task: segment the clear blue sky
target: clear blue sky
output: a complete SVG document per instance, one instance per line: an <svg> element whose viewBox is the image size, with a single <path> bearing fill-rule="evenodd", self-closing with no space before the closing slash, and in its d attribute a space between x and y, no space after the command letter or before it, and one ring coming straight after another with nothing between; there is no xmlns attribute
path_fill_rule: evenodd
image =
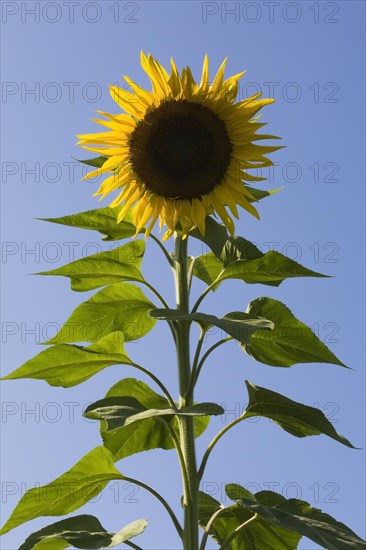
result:
<svg viewBox="0 0 366 550"><path fill-rule="evenodd" d="M240 91L241 98L261 87L266 97L272 91L278 102L266 109L262 119L269 122L269 132L282 136L287 147L272 156L277 163L267 187L286 189L260 204L261 222L251 219L243 212L236 231L267 251L271 246L315 270L335 276L331 279L291 280L276 288L230 282L206 300L205 311L223 313L245 307L251 299L268 295L285 302L300 319L309 324L352 371L335 366L315 364L278 369L255 363L234 344L219 349L206 367L195 398L224 404L229 422L246 404L245 378L309 405L317 404L356 447L365 447L364 410L364 211L364 1L317 2L238 2L160 1L122 2L107 0L99 2L3 2L2 189L2 309L3 372L7 374L39 351L35 343L54 335L54 325L63 323L75 306L89 296L70 292L68 279L32 277L28 274L66 264L72 259L110 247L101 243L98 234L35 221L36 217L59 216L98 207L93 183L79 183L83 170L72 161L83 153L75 147L75 134L94 131L94 109L118 112L108 93L108 84L119 82L124 74L145 86L148 80L139 65L139 53L142 48L167 65L172 55L180 68L188 63L198 77L205 52L209 54L213 70L229 55L228 75L247 69ZM264 419L240 425L222 441L208 467L202 489L222 501L224 483L238 482L252 490L274 488L286 496L303 498L339 519L365 537L364 451L349 449L324 436L296 439ZM87 403L100 398L121 376L137 376L134 371L113 366L80 386L65 391L34 380L2 383L2 497L4 522L26 488L50 482L100 442L97 423L82 419L81 412ZM147 550L180 550L164 510L148 494L114 483L82 511L97 515L107 529L114 531L133 520L145 516L151 523L139 542ZM154 451L132 457L117 464L126 475L140 478L155 487L179 509L180 484L177 459L172 452ZM174 355L167 328L159 325L145 340L128 345L129 355L160 375L174 392L177 388ZM173 300L173 286L168 268L156 262L158 251L151 245L144 261L145 275ZM8 534L1 542L3 550L15 550L29 533L54 521L40 518ZM217 418L198 442L200 453L224 423ZM298 548L314 550L315 544L304 540ZM196 242L193 247L198 254L203 249Z"/></svg>

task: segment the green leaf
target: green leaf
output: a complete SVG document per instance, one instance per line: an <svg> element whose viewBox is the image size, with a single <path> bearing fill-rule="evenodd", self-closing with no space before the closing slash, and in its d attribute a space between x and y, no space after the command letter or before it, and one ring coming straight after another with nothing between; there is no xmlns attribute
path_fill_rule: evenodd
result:
<svg viewBox="0 0 366 550"><path fill-rule="evenodd" d="M275 251L271 251L253 260L238 260L231 263L224 268L217 280L217 286L223 281L227 279L238 279L250 284L260 283L272 286L279 286L286 278L301 277L326 277L326 276L306 268L287 257Z"/></svg>
<svg viewBox="0 0 366 550"><path fill-rule="evenodd" d="M230 550L296 550L298 543L301 538L298 534L290 530L268 524L265 520L260 518L260 519L247 525L244 529L240 531L230 544ZM210 536L220 545L242 524L252 518L254 514L242 506L235 504L225 509L215 520L209 532ZM217 501L205 493L200 492L199 499L199 522L201 527L205 528L210 518L222 505Z"/></svg>
<svg viewBox="0 0 366 550"><path fill-rule="evenodd" d="M118 532L113 535L112 540L111 547L116 546L142 533L145 529L147 525L147 521L144 519L140 519L135 521L128 524L124 527Z"/></svg>
<svg viewBox="0 0 366 550"><path fill-rule="evenodd" d="M150 312L151 317L166 320L180 320L195 321L201 325L208 329L212 326L216 326L237 340L242 344L249 343L251 339L251 335L258 330L269 330L273 328L273 323L262 317L255 317L243 312L233 312L229 313L222 318L202 313L197 313L187 314L183 313L178 310L156 309Z"/></svg>
<svg viewBox="0 0 366 550"><path fill-rule="evenodd" d="M195 416L220 415L224 413L224 409L220 406L213 403L202 403L180 408L165 407L161 409L157 408L148 409L141 404L137 399L129 396L123 397L109 397L98 401L88 406L84 414L86 417L106 421L108 431L146 419L170 416Z"/></svg>
<svg viewBox="0 0 366 550"><path fill-rule="evenodd" d="M105 207L100 209L91 210L71 215L55 218L40 218L41 220L64 225L85 229L99 231L102 235L102 239L106 241L124 239L134 236L136 232L136 228L133 224L129 215L125 216L123 221L117 223L117 217L121 207Z"/></svg>
<svg viewBox="0 0 366 550"><path fill-rule="evenodd" d="M283 187L273 190L261 190L251 187L247 186L248 189L253 196L256 200L257 201L262 200L262 199L275 194L282 190L284 188ZM249 199L248 198L249 202L254 202Z"/></svg>
<svg viewBox="0 0 366 550"><path fill-rule="evenodd" d="M103 548L112 547L134 537L143 532L147 525L147 521L143 519L137 520L127 525L117 533L110 533L106 531L97 518L91 515L79 515L52 524L30 535L18 550L58 550L73 546L74 548L96 550Z"/></svg>
<svg viewBox="0 0 366 550"><path fill-rule="evenodd" d="M284 304L271 298L263 297L252 301L246 311L252 316L262 316L274 323L274 329L269 333L259 332L252 335L250 343L243 346L244 350L251 356L258 361L271 366L288 367L298 363L309 363L318 362L335 364L346 367L327 347L324 343L319 340L309 327L298 320Z"/></svg>
<svg viewBox="0 0 366 550"><path fill-rule="evenodd" d="M224 506L220 502L215 499L210 495L203 492L199 490L198 495L199 517L201 526L205 526L208 522L213 514L220 508Z"/></svg>
<svg viewBox="0 0 366 550"><path fill-rule="evenodd" d="M104 444L112 453L115 461L137 453L153 449L160 448L167 450L175 447L167 425L157 417L137 421L125 426L116 429L112 431L108 431L108 427L105 421L101 421L101 433ZM135 379L124 379L115 384L107 393L106 398L117 397L127 397L136 399L141 405L147 409L162 409L170 407L168 401L163 397L156 393L143 382ZM195 417L195 437L199 437L207 427L209 420L209 416ZM171 420L173 427L178 432L176 420Z"/></svg>
<svg viewBox="0 0 366 550"><path fill-rule="evenodd" d="M147 334L155 324L155 320L148 315L149 310L156 308L154 304L148 300L140 288L130 283L116 283L101 290L88 300L77 307L57 334L45 344L76 342L94 342L113 332L119 331L123 333L125 341L135 340Z"/></svg>
<svg viewBox="0 0 366 550"><path fill-rule="evenodd" d="M39 542L34 546L34 550L63 550L70 547L70 544L66 541L62 539L56 538L55 538L49 540L47 539L43 540ZM52 545L50 548L50 540L52 541Z"/></svg>
<svg viewBox="0 0 366 550"><path fill-rule="evenodd" d="M212 290L216 290L223 281L229 279L238 279L250 284L254 284L258 283L273 286L279 286L286 278L303 277L327 277L327 276L308 269L287 257L275 251L271 251L263 255L253 244L240 237L227 240L222 250L221 259L217 259L214 254L210 253L205 254L196 258L193 273L196 277L213 286Z"/></svg>
<svg viewBox="0 0 366 550"><path fill-rule="evenodd" d="M328 276L308 269L291 259L276 251L270 251L265 254L260 256L256 254L257 257L248 261L242 260L238 260L228 265L220 276L220 281L229 278L238 278L248 283L256 283L269 284L277 287L284 279L295 277L319 277L323 278ZM249 253L254 257L254 251L252 248Z"/></svg>
<svg viewBox="0 0 366 550"><path fill-rule="evenodd" d="M92 166L92 167L101 168L105 162L109 157L104 156L101 156L90 159L82 160L78 159L74 159L81 163Z"/></svg>
<svg viewBox="0 0 366 550"><path fill-rule="evenodd" d="M223 264L213 253L209 252L209 253L196 257L193 269L193 275L203 281L208 285L210 285L216 281L220 275L223 269ZM216 290L217 287L212 289Z"/></svg>
<svg viewBox="0 0 366 550"><path fill-rule="evenodd" d="M86 291L90 290L118 282L130 280L140 281L144 280L140 270L141 263L145 249L145 242L142 240L134 240L122 246L109 251L99 253L77 260L59 268L44 272L37 273L40 275L50 275L70 277L72 290L77 291Z"/></svg>
<svg viewBox="0 0 366 550"><path fill-rule="evenodd" d="M254 495L237 484L230 484L226 486L227 496L238 503L241 507L249 512L258 514L267 525L274 526L276 530L280 528L288 529L308 538L328 550L361 550L366 548L366 543L355 534L352 530L329 515L301 500L295 499L287 499L275 493L265 491Z"/></svg>
<svg viewBox="0 0 366 550"><path fill-rule="evenodd" d="M202 236L201 232L197 229L194 230L189 234L193 237L199 240L209 247L213 252L217 258L220 258L221 252L229 235L227 231L225 226L217 222L211 217L207 216L205 224L205 236Z"/></svg>
<svg viewBox="0 0 366 550"><path fill-rule="evenodd" d="M254 244L247 240L242 237L229 237L226 242L223 248L220 259L225 267L231 263L238 260L252 260L260 258L264 256L264 255Z"/></svg>
<svg viewBox="0 0 366 550"><path fill-rule="evenodd" d="M124 480L123 475L114 467L112 454L105 447L97 447L91 451L67 472L47 485L28 490L23 496L17 505L9 519L0 532L1 535L32 519L42 516L56 516L68 514L79 508L100 493L110 480Z"/></svg>
<svg viewBox="0 0 366 550"><path fill-rule="evenodd" d="M3 380L27 378L45 380L52 386L72 387L85 381L100 371L109 366L119 364L131 364L132 362L124 350L123 339L123 333L119 332L115 332L109 334L90 346L85 347L66 344L60 344L46 349L14 371L2 378Z"/></svg>
<svg viewBox="0 0 366 550"><path fill-rule="evenodd" d="M331 423L326 417L323 412L316 408L301 404L273 391L255 385L250 382L246 381L246 384L249 396L249 404L243 416L244 419L251 417L258 416L269 418L290 434L300 438L308 436L324 434L349 447L354 448L350 442L336 431Z"/></svg>

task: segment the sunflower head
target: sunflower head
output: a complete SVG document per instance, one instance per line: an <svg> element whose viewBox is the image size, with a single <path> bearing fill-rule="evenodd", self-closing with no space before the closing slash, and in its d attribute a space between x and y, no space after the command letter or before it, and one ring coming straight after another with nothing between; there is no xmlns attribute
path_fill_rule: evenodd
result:
<svg viewBox="0 0 366 550"><path fill-rule="evenodd" d="M260 93L235 103L238 91L238 83L244 72L224 80L225 58L211 84L209 80L208 56L204 60L200 84L196 83L188 66L179 73L172 58L170 74L151 56L141 52L141 65L151 80L152 90L146 91L124 76L130 91L114 86L110 86L111 96L124 112L114 115L98 111L104 118L95 121L108 129L104 132L79 135L79 146L103 155L106 159L101 167L87 175L84 179L103 174L109 174L95 194L103 197L114 191L118 193L111 206L121 205L118 223L130 212L137 234L147 224L146 235L150 233L156 221L160 218L160 229L166 225L165 239L179 229L185 237L196 227L204 236L206 216L217 213L230 233L234 234L234 224L231 216L238 217L237 205L259 218L248 183L265 179L250 174L247 170L270 166L273 162L265 156L281 147L277 146L260 146L252 142L264 139L278 139L274 136L256 133L265 124L257 122L259 109L275 100L260 98Z"/></svg>

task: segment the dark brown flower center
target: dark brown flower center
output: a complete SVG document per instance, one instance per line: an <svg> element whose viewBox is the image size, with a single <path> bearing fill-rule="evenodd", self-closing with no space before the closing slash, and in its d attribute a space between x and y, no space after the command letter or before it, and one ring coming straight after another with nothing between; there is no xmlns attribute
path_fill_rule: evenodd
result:
<svg viewBox="0 0 366 550"><path fill-rule="evenodd" d="M221 183L229 165L232 151L232 146L228 136L225 124L211 109L201 104L183 100L171 100L163 103L157 108L148 112L144 118L138 123L131 136L129 144L131 163L135 173L148 189L159 195L167 198L188 199L196 198L211 192L215 186Z"/></svg>

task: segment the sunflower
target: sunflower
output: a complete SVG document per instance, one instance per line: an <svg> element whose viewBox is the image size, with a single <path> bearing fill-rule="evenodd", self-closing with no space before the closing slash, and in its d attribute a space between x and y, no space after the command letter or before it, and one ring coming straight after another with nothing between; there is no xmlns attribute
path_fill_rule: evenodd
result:
<svg viewBox="0 0 366 550"><path fill-rule="evenodd" d="M267 167L274 163L264 155L281 148L277 146L260 146L252 142L277 136L255 133L265 125L258 122L257 112L275 99L260 99L261 92L237 103L238 83L244 72L223 80L227 58L223 61L213 81L209 83L209 71L207 54L204 60L200 84L196 83L188 66L179 73L172 58L170 75L152 56L141 52L141 65L151 80L152 92L142 89L127 77L123 77L132 91L112 85L110 89L112 97L125 113L113 115L97 110L105 119L94 121L108 128L107 132L79 135L79 145L106 158L102 166L82 179L110 173L95 194L103 197L116 190L120 191L110 206L121 206L117 222L121 221L129 211L137 233L147 224L146 237L160 217L160 231L165 224L167 228L163 240L171 236L176 229L180 230L185 238L196 227L204 236L206 216L216 213L230 232L234 234L234 222L226 207L238 218L238 205L259 219L248 183L265 179L248 173L249 169Z"/></svg>

